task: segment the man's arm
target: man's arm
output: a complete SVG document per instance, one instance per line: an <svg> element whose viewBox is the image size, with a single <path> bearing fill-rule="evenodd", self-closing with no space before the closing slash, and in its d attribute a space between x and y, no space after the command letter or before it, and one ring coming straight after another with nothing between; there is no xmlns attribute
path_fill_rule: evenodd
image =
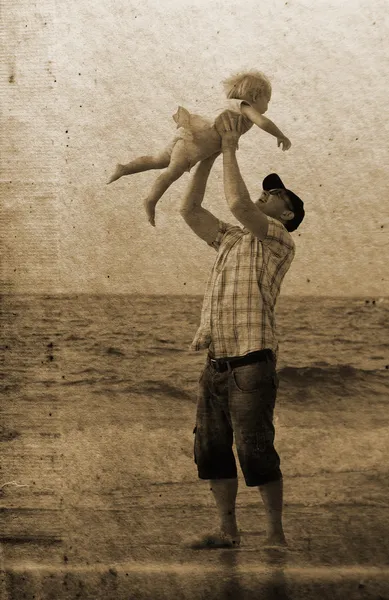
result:
<svg viewBox="0 0 389 600"><path fill-rule="evenodd" d="M222 138L223 164L224 189L227 202L230 209L235 218L245 227L258 238L263 241L266 238L268 230L268 219L251 200L249 193L240 172L236 157L236 153L238 141L240 135L241 117L236 120L232 117L233 113L226 112L219 116L216 123L217 129Z"/></svg>
<svg viewBox="0 0 389 600"><path fill-rule="evenodd" d="M194 232L198 236L210 245L215 239L219 229L219 220L201 205L204 197L206 186L210 172L215 160L219 154L215 154L202 162L197 166L186 193L180 211L181 215Z"/></svg>

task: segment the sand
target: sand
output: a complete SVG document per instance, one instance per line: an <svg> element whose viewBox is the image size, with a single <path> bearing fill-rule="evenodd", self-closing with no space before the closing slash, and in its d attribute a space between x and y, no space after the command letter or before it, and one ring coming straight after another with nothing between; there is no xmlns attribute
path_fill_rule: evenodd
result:
<svg viewBox="0 0 389 600"><path fill-rule="evenodd" d="M291 467L285 469L285 530L289 544L288 550L264 549L264 516L257 489L246 488L241 477L236 509L243 542L238 550L191 550L187 544L194 535L212 531L216 522L216 513L208 484L197 479L189 448L192 407L188 406L176 420L170 414L170 437L167 423L149 428L132 418L132 436L126 435L126 407L98 402L101 411L88 409L86 399L58 412L56 419L43 415L48 410L41 405L30 410L28 423L21 403L18 414L24 423L24 436L6 438L4 429L2 447L7 470L15 474L15 482L3 487L1 496L2 600L75 599L103 600L174 598L261 598L265 599L360 598L389 598L389 541L388 478L380 463L369 468L368 457L359 456L362 469L351 468L348 472L297 473ZM284 462L293 462L299 449L299 460L311 464L316 442L311 429L310 445L298 447L297 429L293 432L291 417L286 407L278 411L280 444L284 438ZM312 425L315 411L308 405L304 413L294 416L300 432ZM142 404L151 421L161 399L156 397L153 412L151 398L139 396L136 400ZM156 444L165 449L166 461L152 462ZM332 465L329 446L323 445L320 463ZM316 429L317 448L324 430ZM370 412L370 418L378 419L376 405ZM347 431L351 441L356 430L349 426ZM165 399L164 414L169 414L169 402ZM382 405L382 425L387 418ZM79 423L77 431L69 425ZM287 417L289 428L282 425Z"/></svg>

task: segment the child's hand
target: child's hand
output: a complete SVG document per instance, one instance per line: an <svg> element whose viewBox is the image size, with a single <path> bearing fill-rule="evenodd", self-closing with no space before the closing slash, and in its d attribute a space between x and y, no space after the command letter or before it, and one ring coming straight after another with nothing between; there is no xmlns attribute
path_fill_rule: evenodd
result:
<svg viewBox="0 0 389 600"><path fill-rule="evenodd" d="M291 144L290 140L286 137L281 137L277 138L277 144L279 148L282 144L282 150L284 151L290 149L291 145Z"/></svg>

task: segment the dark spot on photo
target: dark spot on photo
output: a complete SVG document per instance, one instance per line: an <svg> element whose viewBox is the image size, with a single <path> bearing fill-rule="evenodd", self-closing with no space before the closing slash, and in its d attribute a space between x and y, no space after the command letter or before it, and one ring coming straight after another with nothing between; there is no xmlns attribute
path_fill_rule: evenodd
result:
<svg viewBox="0 0 389 600"><path fill-rule="evenodd" d="M9 441L13 440L21 435L18 431L11 429L5 429L4 427L0 427L0 442Z"/></svg>

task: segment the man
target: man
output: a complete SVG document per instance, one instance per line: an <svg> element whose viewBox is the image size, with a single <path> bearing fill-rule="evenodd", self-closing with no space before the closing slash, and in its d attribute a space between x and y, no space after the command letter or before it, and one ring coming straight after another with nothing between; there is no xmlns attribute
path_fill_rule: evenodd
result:
<svg viewBox="0 0 389 600"><path fill-rule="evenodd" d="M239 547L240 538L235 515L235 504L238 485L236 463L232 448L234 435L240 464L247 486L258 486L264 505L267 525L267 545L286 545L282 523L283 491L279 457L274 447L273 413L278 385L276 370L277 343L274 309L281 283L294 257L295 245L289 232L296 229L304 217L303 201L285 187L277 174L268 175L263 181L263 192L258 202L252 202L237 163L236 152L242 124L241 117L227 110L215 122L222 139L224 190L229 209L243 227L230 225L220 221L202 206L207 180L216 155L204 161L196 169L181 209L182 216L195 233L218 252L205 292L200 325L192 345L195 350L209 348L205 368L200 378L195 433L194 452L199 478L210 480L220 519L220 532L201 539L194 547Z"/></svg>

